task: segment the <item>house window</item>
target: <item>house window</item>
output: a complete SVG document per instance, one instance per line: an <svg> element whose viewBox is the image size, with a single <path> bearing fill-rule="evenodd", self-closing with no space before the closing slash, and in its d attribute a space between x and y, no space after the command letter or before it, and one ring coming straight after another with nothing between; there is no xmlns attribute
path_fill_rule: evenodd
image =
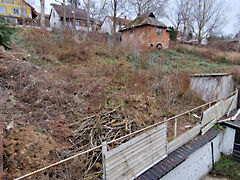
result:
<svg viewBox="0 0 240 180"><path fill-rule="evenodd" d="M159 28L157 28L156 31L156 35L159 36L163 36L163 29Z"/></svg>
<svg viewBox="0 0 240 180"><path fill-rule="evenodd" d="M18 8L12 8L12 11L13 15L20 15L20 9Z"/></svg>
<svg viewBox="0 0 240 180"><path fill-rule="evenodd" d="M14 4L14 0L1 0L0 2L2 2L8 4Z"/></svg>
<svg viewBox="0 0 240 180"><path fill-rule="evenodd" d="M86 22L82 22L82 26L85 27L86 27Z"/></svg>
<svg viewBox="0 0 240 180"><path fill-rule="evenodd" d="M24 15L26 15L26 10L24 9L22 9L22 15L26 16Z"/></svg>
<svg viewBox="0 0 240 180"><path fill-rule="evenodd" d="M4 6L0 6L0 12L1 14L5 14L6 12L6 7Z"/></svg>
<svg viewBox="0 0 240 180"><path fill-rule="evenodd" d="M55 12L53 12L53 17L55 17Z"/></svg>
<svg viewBox="0 0 240 180"><path fill-rule="evenodd" d="M76 21L76 26L80 26L80 22L78 21Z"/></svg>
<svg viewBox="0 0 240 180"><path fill-rule="evenodd" d="M133 34L133 29L131 29L130 32L130 34Z"/></svg>

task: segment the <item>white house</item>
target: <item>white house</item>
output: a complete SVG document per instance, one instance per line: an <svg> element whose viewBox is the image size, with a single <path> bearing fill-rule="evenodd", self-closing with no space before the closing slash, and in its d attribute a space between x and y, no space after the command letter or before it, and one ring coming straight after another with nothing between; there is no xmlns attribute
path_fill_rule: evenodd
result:
<svg viewBox="0 0 240 180"><path fill-rule="evenodd" d="M105 33L112 34L113 28L113 19L115 19L111 16L106 16L99 31L100 32ZM131 20L126 19L126 15L125 18L116 18L116 32L119 32L119 30L131 22Z"/></svg>
<svg viewBox="0 0 240 180"><path fill-rule="evenodd" d="M88 26L87 21L87 12L83 9L74 8L67 6L66 7L66 25L71 28L76 28L76 30L80 30L87 31ZM54 29L61 29L63 25L64 9L63 11L64 7L61 5L55 4L51 4L52 8L51 7L50 18L50 27ZM94 23L94 20L92 19L90 19L91 25L90 24L90 29L91 31L91 27Z"/></svg>

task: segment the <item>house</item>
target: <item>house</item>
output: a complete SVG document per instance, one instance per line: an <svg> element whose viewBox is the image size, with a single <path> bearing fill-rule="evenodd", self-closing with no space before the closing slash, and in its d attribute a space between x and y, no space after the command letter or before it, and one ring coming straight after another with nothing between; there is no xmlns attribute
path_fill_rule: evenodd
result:
<svg viewBox="0 0 240 180"><path fill-rule="evenodd" d="M113 27L114 17L112 16L106 16L102 23L101 27L102 28L98 31L103 33L112 34L113 32ZM116 28L115 32L119 32L120 29L123 28L131 22L131 20L128 20L125 15L125 18L116 18Z"/></svg>
<svg viewBox="0 0 240 180"><path fill-rule="evenodd" d="M40 26L41 18L41 13L37 12L36 15L36 17L34 19L34 25L39 26ZM49 23L50 18L50 14L45 14L45 25L46 27L50 27L50 21Z"/></svg>
<svg viewBox="0 0 240 180"><path fill-rule="evenodd" d="M166 25L156 19L156 18L152 12L148 12L144 14L140 16L139 16L122 29L120 30L121 34L122 43L126 46L130 47L136 50L146 50L150 48L153 49L165 49L169 47L169 34L170 30L168 29Z"/></svg>
<svg viewBox="0 0 240 180"><path fill-rule="evenodd" d="M66 7L66 25L71 28L76 28L76 30L80 30L87 31L89 24L88 26L87 19L87 13L84 9L74 8L67 6ZM64 12L64 8L63 5L51 4L52 8L51 7L50 18L50 27L54 29L61 29L63 25ZM90 19L91 24L90 27L90 31L94 23L94 19Z"/></svg>
<svg viewBox="0 0 240 180"><path fill-rule="evenodd" d="M235 38L228 40L226 40L222 43L226 45L226 49L234 51L240 51L240 34L236 35L236 37L233 37Z"/></svg>
<svg viewBox="0 0 240 180"><path fill-rule="evenodd" d="M23 0L0 0L0 16L4 17L4 19L8 22L10 22L16 24L23 24L24 22L24 21L28 23L32 21L32 19L35 15L34 12L35 12L34 8Z"/></svg>

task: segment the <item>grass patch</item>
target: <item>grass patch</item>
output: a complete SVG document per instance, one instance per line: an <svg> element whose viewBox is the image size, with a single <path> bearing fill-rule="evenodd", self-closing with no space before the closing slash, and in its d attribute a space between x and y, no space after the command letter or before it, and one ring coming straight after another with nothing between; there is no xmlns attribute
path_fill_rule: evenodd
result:
<svg viewBox="0 0 240 180"><path fill-rule="evenodd" d="M214 175L228 177L232 179L240 179L240 162L236 161L232 156L227 156L223 154L222 154L219 161L216 164L215 162L215 167L211 172L211 174L216 174Z"/></svg>

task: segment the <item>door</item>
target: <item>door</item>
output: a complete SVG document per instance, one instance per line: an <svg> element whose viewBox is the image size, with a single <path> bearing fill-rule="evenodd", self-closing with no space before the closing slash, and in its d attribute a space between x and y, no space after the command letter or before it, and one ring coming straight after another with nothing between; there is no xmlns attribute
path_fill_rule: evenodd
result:
<svg viewBox="0 0 240 180"><path fill-rule="evenodd" d="M240 159L240 129L237 129L236 131L234 144L233 155L238 158Z"/></svg>

